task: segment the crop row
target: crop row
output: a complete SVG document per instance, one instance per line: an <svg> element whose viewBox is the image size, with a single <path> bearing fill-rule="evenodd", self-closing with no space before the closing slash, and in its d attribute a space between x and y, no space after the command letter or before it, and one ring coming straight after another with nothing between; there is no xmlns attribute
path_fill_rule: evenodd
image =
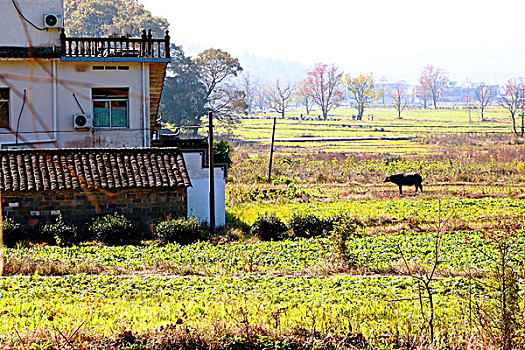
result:
<svg viewBox="0 0 525 350"><path fill-rule="evenodd" d="M242 243L233 243L226 245L214 245L209 242L200 242L184 246L177 244L168 244L164 246L88 246L68 247L46 246L27 248L15 248L6 250L7 261L13 273L18 273L15 264L22 264L26 261L30 260L41 266L45 266L45 262L52 262L59 265L66 265L65 273L72 271L89 271L89 265L102 267L104 269L122 269L138 271L143 270L158 270L178 274L193 274L216 275L236 274L248 272L267 273L290 273L307 269L327 262L334 256L326 240L309 240L299 239L276 242L259 242L251 244ZM42 267L39 272L47 274Z"/></svg>
<svg viewBox="0 0 525 350"><path fill-rule="evenodd" d="M387 277L364 279L340 276L324 278L292 277L270 278L259 278L248 275L242 278L221 277L217 278L175 278L147 277L121 278L113 276L101 276L74 275L57 278L31 277L0 279L0 340L4 342L16 342L31 334L53 330L68 334L78 327L77 337L112 336L125 330L131 330L136 333L143 333L168 325L179 325L193 329L217 330L218 326L245 330L254 329L281 332L296 329L309 329L336 334L360 331L368 337L391 336L395 329L405 332L422 332L417 300L418 290L412 279ZM446 279L435 282L435 299L439 311L435 317L439 335L451 324L467 324L466 316L461 310L467 303L457 294L470 283L463 279ZM462 328L448 328L448 332L459 332Z"/></svg>
<svg viewBox="0 0 525 350"><path fill-rule="evenodd" d="M74 247L43 247L7 249L7 269L10 274L28 274L35 270L24 270L21 265L31 260L39 274L57 275L78 272L97 272L93 267L99 267L98 272L113 270L116 274L129 273L136 271L156 271L180 275L203 275L207 276L230 275L241 275L245 273L268 274L303 274L307 273L326 274L337 267L335 244L332 237L288 240L276 242L233 243L226 245L214 245L208 242L201 242L185 246L170 244L163 246L135 246L99 247L86 246ZM348 255L352 266L363 270L379 273L389 273L402 271L406 260L410 265L429 266L434 258L434 233L430 232L417 234L405 232L397 234L355 237L348 241ZM439 268L450 273L462 273L472 269L488 271L493 263L489 258L493 253L489 245L483 238L483 232L472 231L443 232L440 248ZM513 256L518 266L522 266L525 261L525 250L517 249ZM525 235L520 231L513 246L522 248L525 243ZM46 268L50 263L64 267L62 272Z"/></svg>
<svg viewBox="0 0 525 350"><path fill-rule="evenodd" d="M481 219L486 220L508 216L525 216L525 201L519 199L483 197L474 199L466 198L447 198L440 200L429 198L408 199L402 198L386 200L374 199L358 199L346 200L339 198L333 201L327 201L312 199L305 203L293 203L277 201L273 202L256 202L240 203L230 208L229 212L241 220L249 224L253 223L260 213L271 213L286 221L295 213L306 214L314 214L320 216L328 216L345 215L355 217L361 221L373 218L386 218L398 220L409 219L435 220L440 214L444 217L452 214L454 220L458 220L475 223Z"/></svg>

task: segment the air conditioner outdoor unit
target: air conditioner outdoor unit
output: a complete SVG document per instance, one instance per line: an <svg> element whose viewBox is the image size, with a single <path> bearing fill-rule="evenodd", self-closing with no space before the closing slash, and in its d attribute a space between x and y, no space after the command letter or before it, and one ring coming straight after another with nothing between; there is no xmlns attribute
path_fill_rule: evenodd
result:
<svg viewBox="0 0 525 350"><path fill-rule="evenodd" d="M44 28L47 29L58 29L63 28L63 15L59 13L45 13L43 16L44 24Z"/></svg>
<svg viewBox="0 0 525 350"><path fill-rule="evenodd" d="M75 129L88 129L92 128L92 119L91 115L83 114L75 114L73 117L73 124Z"/></svg>

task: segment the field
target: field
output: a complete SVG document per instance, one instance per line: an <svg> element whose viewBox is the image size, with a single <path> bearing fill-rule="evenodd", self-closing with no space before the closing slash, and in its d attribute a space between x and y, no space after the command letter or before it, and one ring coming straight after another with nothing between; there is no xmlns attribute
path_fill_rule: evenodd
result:
<svg viewBox="0 0 525 350"><path fill-rule="evenodd" d="M484 114L485 121L480 122L480 112L474 109L470 111L470 121L468 110L461 107L450 107L446 109L430 110L408 109L402 113L402 119L398 119L395 109L389 108L376 108L366 109L363 121L357 121L352 119L356 109L346 108L339 108L330 113L328 120L321 120L317 112L313 111L308 115L303 115L303 120L299 119L302 111L294 110L287 114L285 119L281 119L279 115L270 113L258 115L252 119L244 119L241 127L229 131L224 134L233 140L257 140L264 144L270 142L273 122L273 116L277 118L275 137L278 141L278 148L285 153L297 151L324 152L331 151L335 152L354 153L368 152L372 153L421 154L421 137L426 137L430 135L451 135L511 133L511 121L504 109L495 107L486 110ZM308 138L314 137L331 138L329 142L308 142ZM336 138L354 138L359 139L351 142L332 140ZM288 138L305 138L304 140L287 142ZM431 153L437 150L429 148L426 152ZM376 139L387 138L379 143ZM388 138L401 138L398 140L388 140Z"/></svg>
<svg viewBox="0 0 525 350"><path fill-rule="evenodd" d="M521 348L525 346L524 222L525 208L525 145L511 133L509 121L503 110L495 108L486 113L487 122L479 122L478 110L471 110L472 123L466 109L408 110L399 121L393 109L375 109L364 112L375 116L373 120L351 121L352 109L335 110L330 121L278 119L277 139L305 137L345 138L349 140L304 142L296 140L277 141L272 179L268 184L268 141L252 141L270 138L271 115L244 120L244 125L225 133L235 146L227 184L227 227L209 240L188 245L147 242L139 246L104 246L94 242L75 247L20 245L5 250L4 276L0 280L0 340L5 348L42 349L378 349L462 349ZM262 214L272 215L288 225L288 230L270 242L259 238L252 232ZM386 173L418 171L423 177L423 194L405 187L401 196L396 185L382 182ZM330 221L332 226L322 234L302 236L292 225L298 216ZM379 140L391 136L404 138L399 140Z"/></svg>

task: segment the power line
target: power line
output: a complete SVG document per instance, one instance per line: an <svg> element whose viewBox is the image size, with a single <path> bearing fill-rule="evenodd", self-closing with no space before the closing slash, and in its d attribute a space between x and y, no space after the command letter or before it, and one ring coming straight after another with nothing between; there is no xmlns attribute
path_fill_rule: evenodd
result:
<svg viewBox="0 0 525 350"><path fill-rule="evenodd" d="M22 19L28 23L36 29L42 31L46 30L45 28L41 28L35 25L34 23L27 19L21 11L17 4L15 0L12 0L12 2L16 10Z"/></svg>

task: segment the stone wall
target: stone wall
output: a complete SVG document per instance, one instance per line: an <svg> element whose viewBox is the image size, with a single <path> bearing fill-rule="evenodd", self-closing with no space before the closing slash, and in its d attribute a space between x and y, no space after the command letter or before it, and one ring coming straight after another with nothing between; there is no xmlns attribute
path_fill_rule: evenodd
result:
<svg viewBox="0 0 525 350"><path fill-rule="evenodd" d="M75 224L82 230L94 217L117 212L129 218L145 234L150 231L151 225L168 218L187 217L187 191L185 187L180 189L131 189L116 191L95 191L91 190L81 191L76 190L62 191L30 192L3 192L2 196L4 217L9 217L20 224L25 231L34 231L42 224L55 222L56 218L61 214L66 222Z"/></svg>

